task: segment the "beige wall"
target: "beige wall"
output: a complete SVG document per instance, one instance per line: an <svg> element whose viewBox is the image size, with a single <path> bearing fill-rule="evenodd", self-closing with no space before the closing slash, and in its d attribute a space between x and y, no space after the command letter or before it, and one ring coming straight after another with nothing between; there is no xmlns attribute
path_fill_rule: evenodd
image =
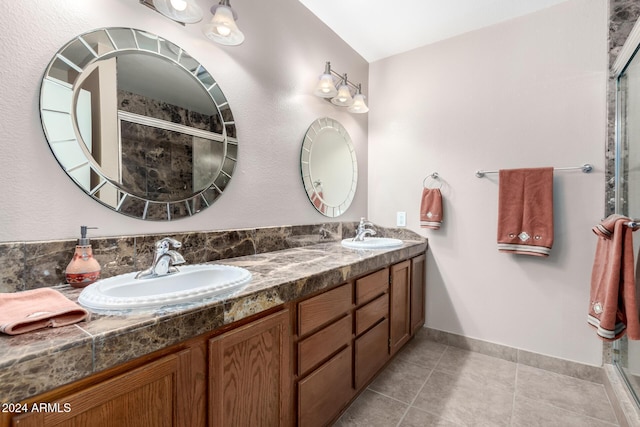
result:
<svg viewBox="0 0 640 427"><path fill-rule="evenodd" d="M576 0L527 16L374 63L370 66L295 0L234 0L246 38L245 45L233 48L218 47L201 36L199 24L182 27L132 1L95 0L91 1L56 1L16 2L0 19L3 94L0 98L0 189L0 241L74 238L81 224L98 226L97 235L174 232L322 222L326 219L314 210L303 191L299 169L300 142L308 126L315 118L327 115L340 120L352 136L358 154L360 182L354 203L342 220L355 220L364 215L381 225L394 226L397 211L407 211L408 228L418 231L419 197L424 177L436 170L445 181L445 225L438 231L419 230L429 238L427 326L548 355L596 365L601 363L601 344L586 325L590 269L596 243L590 229L604 213L604 144L606 135L607 11L606 0ZM240 162L228 191L214 206L192 218L169 223L142 222L112 212L86 196L63 172L46 145L38 114L39 83L47 63L61 46L80 33L104 26L129 26L157 33L184 47L214 73L233 109L240 140ZM595 165L594 173L566 172L555 175L556 239L550 259L498 254L495 244L498 187L495 175L480 180L473 175L476 169L579 165L587 161ZM310 94L326 59L352 80L362 81L372 110L366 117L347 114ZM211 2L197 0L205 11Z"/></svg>
<svg viewBox="0 0 640 427"><path fill-rule="evenodd" d="M439 231L419 231L429 238L427 309L427 327L598 366L601 362L602 344L586 324L591 266L596 242L591 227L601 220L604 209L604 151L606 135L607 33L607 2L603 0L573 0L539 12L377 62L370 66L369 161L369 219L387 226L395 224L396 211L407 211L408 228L418 230L420 195L424 178L436 170L444 180L445 224ZM479 169L490 169L549 166L561 167L581 165L587 161L595 166L594 173L558 172L555 178L555 241L551 256L547 259L498 253L496 246L498 187L497 174L478 179L473 173Z"/></svg>
<svg viewBox="0 0 640 427"><path fill-rule="evenodd" d="M337 71L348 72L351 80L363 82L364 91L368 92L368 64L296 0L236 0L232 4L239 14L238 24L246 35L246 43L237 47L221 47L207 40L201 32L202 23L183 27L140 5L137 0L61 0L16 2L0 16L0 57L3 63L0 75L3 86L0 101L0 186L3 195L0 204L0 242L74 238L82 224L100 227L92 234L101 236L205 230L327 222L309 202L303 188L299 165L301 141L308 127L318 117L330 116L341 121L352 137L360 164L360 184L353 204L342 220L356 220L367 213L367 115L352 115L312 95L315 81L329 59ZM133 27L159 34L183 47L209 69L222 88L232 107L240 141L238 166L227 191L212 207L193 217L170 223L144 222L115 213L89 198L64 173L49 150L40 123L38 106L40 81L46 67L59 48L77 35L97 28L110 26ZM212 1L196 0L203 10L208 11Z"/></svg>

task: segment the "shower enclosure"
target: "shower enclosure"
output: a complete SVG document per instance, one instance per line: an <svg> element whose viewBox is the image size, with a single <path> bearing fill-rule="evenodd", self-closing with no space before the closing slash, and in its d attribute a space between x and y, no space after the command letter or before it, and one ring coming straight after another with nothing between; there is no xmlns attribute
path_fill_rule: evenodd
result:
<svg viewBox="0 0 640 427"><path fill-rule="evenodd" d="M637 50L640 43L640 21L638 21L630 34L613 67L616 79L616 112L615 133L616 137L615 190L614 204L616 212L637 220L640 219L640 55ZM614 354L613 363L619 370L637 403L640 407L640 341L628 340L626 336L613 344ZM640 231L634 235L634 254L638 257L640 246ZM637 286L640 286L640 277L638 277ZM636 274L640 273L638 268Z"/></svg>

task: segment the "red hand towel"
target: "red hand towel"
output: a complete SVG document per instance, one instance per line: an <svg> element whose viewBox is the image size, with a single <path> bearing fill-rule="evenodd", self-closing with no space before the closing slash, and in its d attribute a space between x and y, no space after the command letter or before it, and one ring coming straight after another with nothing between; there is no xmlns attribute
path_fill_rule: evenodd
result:
<svg viewBox="0 0 640 427"><path fill-rule="evenodd" d="M71 301L59 292L49 287L21 292L0 294L0 332L11 335L15 335L47 327L59 327L75 323L84 320L88 315L88 311Z"/></svg>
<svg viewBox="0 0 640 427"><path fill-rule="evenodd" d="M443 208L441 192L438 188L424 188L422 194L420 212L420 225L422 228L439 229L442 223L443 217Z"/></svg>
<svg viewBox="0 0 640 427"><path fill-rule="evenodd" d="M611 236L599 234L591 279L590 302L588 317L588 323L595 328L599 337L606 341L613 341L627 333L629 339L640 340L640 326L634 269L634 259L632 233L635 229L631 229L627 225L629 218L618 215L612 215L601 222L599 229L613 230Z"/></svg>
<svg viewBox="0 0 640 427"><path fill-rule="evenodd" d="M592 228L592 231L599 237L607 239L611 239L613 236L615 224L619 218L625 219L626 221L630 221L630 219L624 216L617 214L613 214L608 217Z"/></svg>
<svg viewBox="0 0 640 427"><path fill-rule="evenodd" d="M498 251L503 252L538 256L545 257L549 255L553 242L554 235L553 212L553 168L536 168L505 170L499 170L499 199L498 222Z"/></svg>

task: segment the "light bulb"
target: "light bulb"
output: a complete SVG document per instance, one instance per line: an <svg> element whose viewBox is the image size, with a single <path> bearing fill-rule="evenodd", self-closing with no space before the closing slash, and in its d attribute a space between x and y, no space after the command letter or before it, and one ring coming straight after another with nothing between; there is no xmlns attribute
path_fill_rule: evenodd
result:
<svg viewBox="0 0 640 427"><path fill-rule="evenodd" d="M226 26L222 25L218 25L216 28L218 34L224 37L226 37L231 33L231 29Z"/></svg>
<svg viewBox="0 0 640 427"><path fill-rule="evenodd" d="M178 11L184 11L187 7L187 2L184 0L170 0L171 6Z"/></svg>
<svg viewBox="0 0 640 427"><path fill-rule="evenodd" d="M184 23L194 23L199 22L202 18L202 11L198 5L196 4L194 0L153 0L153 4L156 10L163 15L173 20Z"/></svg>

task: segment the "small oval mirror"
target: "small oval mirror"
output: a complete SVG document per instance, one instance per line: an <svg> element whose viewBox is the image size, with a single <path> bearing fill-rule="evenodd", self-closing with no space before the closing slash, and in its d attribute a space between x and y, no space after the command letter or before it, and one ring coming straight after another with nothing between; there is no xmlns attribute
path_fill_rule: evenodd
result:
<svg viewBox="0 0 640 427"><path fill-rule="evenodd" d="M228 102L211 74L182 48L154 34L129 28L103 28L79 36L60 49L47 68L41 85L40 110L42 123L49 146L63 169L84 191L96 200L120 213L146 220L171 220L192 215L211 205L224 191L235 169L238 145L233 117Z"/></svg>
<svg viewBox="0 0 640 427"><path fill-rule="evenodd" d="M329 118L321 118L314 121L308 129L304 138L301 151L301 170L304 187L309 199L316 210L326 216L335 217L342 215L350 206L355 195L358 174L355 150L349 134L343 126L337 120Z"/></svg>

